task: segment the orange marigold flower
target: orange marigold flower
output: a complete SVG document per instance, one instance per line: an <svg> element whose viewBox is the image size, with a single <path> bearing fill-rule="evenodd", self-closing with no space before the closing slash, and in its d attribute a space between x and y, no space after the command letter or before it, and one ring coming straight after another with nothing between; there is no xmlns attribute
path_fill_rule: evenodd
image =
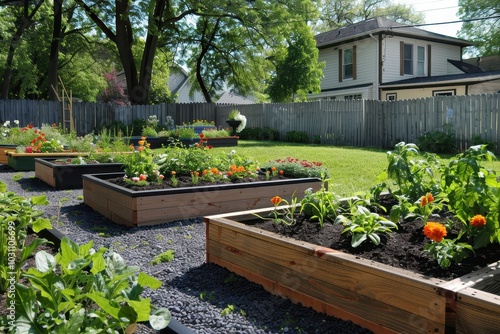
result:
<svg viewBox="0 0 500 334"><path fill-rule="evenodd" d="M176 171L171 171L171 175L176 175Z"/></svg>
<svg viewBox="0 0 500 334"><path fill-rule="evenodd" d="M425 225L424 229L424 233L427 238L436 242L441 242L443 238L447 235L446 227L443 225L439 223L435 222L429 222Z"/></svg>
<svg viewBox="0 0 500 334"><path fill-rule="evenodd" d="M282 198L279 196L274 196L271 200L272 203L276 206L277 206L282 202Z"/></svg>
<svg viewBox="0 0 500 334"><path fill-rule="evenodd" d="M138 143L140 146L144 146L145 141L143 140L139 140Z"/></svg>
<svg viewBox="0 0 500 334"><path fill-rule="evenodd" d="M272 171L276 171L277 169L277 168L273 166L271 169Z"/></svg>
<svg viewBox="0 0 500 334"><path fill-rule="evenodd" d="M483 216L479 214L477 215L475 215L470 221L470 225L474 227L482 227L486 225L486 218Z"/></svg>
<svg viewBox="0 0 500 334"><path fill-rule="evenodd" d="M434 198L432 194L431 193L427 193L426 195L421 197L421 206L424 206L434 201Z"/></svg>
<svg viewBox="0 0 500 334"><path fill-rule="evenodd" d="M145 149L145 147L143 146L139 146L138 149L140 151L144 151Z"/></svg>
<svg viewBox="0 0 500 334"><path fill-rule="evenodd" d="M145 141L146 140L146 136L142 136L141 139L141 140Z"/></svg>

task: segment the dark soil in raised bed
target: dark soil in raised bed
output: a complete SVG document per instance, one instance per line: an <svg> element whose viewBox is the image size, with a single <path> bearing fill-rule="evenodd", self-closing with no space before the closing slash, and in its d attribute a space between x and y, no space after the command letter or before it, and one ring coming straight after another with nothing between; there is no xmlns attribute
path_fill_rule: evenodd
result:
<svg viewBox="0 0 500 334"><path fill-rule="evenodd" d="M398 229L390 234L381 234L381 244L376 246L368 240L356 248L351 247L351 239L349 234L341 234L344 227L337 224L327 223L322 227L315 221L311 221L302 216L297 219L297 224L293 226L278 225L270 221L259 220L252 222L253 226L313 244L338 250L391 266L416 272L435 278L450 280L460 277L496 261L500 260L500 244L491 244L487 247L480 249L459 264L454 264L446 269L441 269L435 260L430 257L424 250L424 245L430 242L423 233L423 221L412 221L400 223Z"/></svg>

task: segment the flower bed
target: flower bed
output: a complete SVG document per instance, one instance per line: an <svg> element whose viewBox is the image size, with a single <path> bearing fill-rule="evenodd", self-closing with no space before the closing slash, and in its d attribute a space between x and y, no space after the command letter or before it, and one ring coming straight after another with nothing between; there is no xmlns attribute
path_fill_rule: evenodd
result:
<svg viewBox="0 0 500 334"><path fill-rule="evenodd" d="M61 159L51 158L35 158L35 177L36 177L56 189L66 189L83 188L82 175L87 174L121 172L123 169L123 163L100 163L78 164L64 164L57 161Z"/></svg>
<svg viewBox="0 0 500 334"><path fill-rule="evenodd" d="M116 223L132 226L139 226L160 224L179 219L184 219L219 213L245 210L269 206L266 200L269 193L276 193L285 198L291 199L292 195L303 194L306 189L310 188L317 190L321 188L323 182L317 178L304 178L230 184L223 184L152 190L132 190L112 183L106 180L118 177L124 177L122 173L83 175L83 187L84 203Z"/></svg>

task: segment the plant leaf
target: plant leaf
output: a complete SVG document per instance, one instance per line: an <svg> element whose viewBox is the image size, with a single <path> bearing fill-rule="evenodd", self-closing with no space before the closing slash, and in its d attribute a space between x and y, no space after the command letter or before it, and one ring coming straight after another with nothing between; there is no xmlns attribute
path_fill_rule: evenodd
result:
<svg viewBox="0 0 500 334"><path fill-rule="evenodd" d="M161 287L162 283L161 281L152 276L151 276L144 272L140 272L138 276L138 284L144 287L148 287L155 290Z"/></svg>
<svg viewBox="0 0 500 334"><path fill-rule="evenodd" d="M38 218L33 222L32 227L33 231L36 233L40 232L40 231L45 229L50 230L52 229L52 226L50 220L45 218Z"/></svg>
<svg viewBox="0 0 500 334"><path fill-rule="evenodd" d="M169 310L165 308L161 308L156 310L153 314L151 314L149 318L149 322L152 328L156 330L161 330L167 327L171 319L171 314Z"/></svg>
<svg viewBox="0 0 500 334"><path fill-rule="evenodd" d="M35 257L35 261L36 267L40 272L44 273L49 271L53 268L55 267L56 263L55 257L45 251L40 251L36 253Z"/></svg>
<svg viewBox="0 0 500 334"><path fill-rule="evenodd" d="M49 201L47 200L45 195L41 195L37 196L34 196L30 197L30 199L33 205L48 205L49 203Z"/></svg>

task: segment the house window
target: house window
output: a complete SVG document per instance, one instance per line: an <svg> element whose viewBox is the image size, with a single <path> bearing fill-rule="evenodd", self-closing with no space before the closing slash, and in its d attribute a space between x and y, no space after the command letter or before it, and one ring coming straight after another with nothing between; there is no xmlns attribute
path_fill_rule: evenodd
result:
<svg viewBox="0 0 500 334"><path fill-rule="evenodd" d="M445 90L437 91L433 91L433 96L452 96L456 95L456 90L454 89L450 89L452 90Z"/></svg>
<svg viewBox="0 0 500 334"><path fill-rule="evenodd" d="M350 49L345 49L343 53L343 79L352 79L353 77L353 50L352 48Z"/></svg>
<svg viewBox="0 0 500 334"><path fill-rule="evenodd" d="M360 100L362 99L362 95L360 94L357 94L353 95L346 95L344 96L344 100Z"/></svg>
<svg viewBox="0 0 500 334"><path fill-rule="evenodd" d="M422 77L420 76L425 76L425 47L419 46L417 48L417 76Z"/></svg>
<svg viewBox="0 0 500 334"><path fill-rule="evenodd" d="M413 45L409 44L404 44L403 64L404 70L404 74L407 75L413 75Z"/></svg>
<svg viewBox="0 0 500 334"><path fill-rule="evenodd" d="M349 79L356 80L356 45L351 48L347 49L339 49L339 82L341 82L345 79Z"/></svg>
<svg viewBox="0 0 500 334"><path fill-rule="evenodd" d="M396 101L397 97L397 94L395 93L390 93L386 94L386 100L389 101Z"/></svg>

